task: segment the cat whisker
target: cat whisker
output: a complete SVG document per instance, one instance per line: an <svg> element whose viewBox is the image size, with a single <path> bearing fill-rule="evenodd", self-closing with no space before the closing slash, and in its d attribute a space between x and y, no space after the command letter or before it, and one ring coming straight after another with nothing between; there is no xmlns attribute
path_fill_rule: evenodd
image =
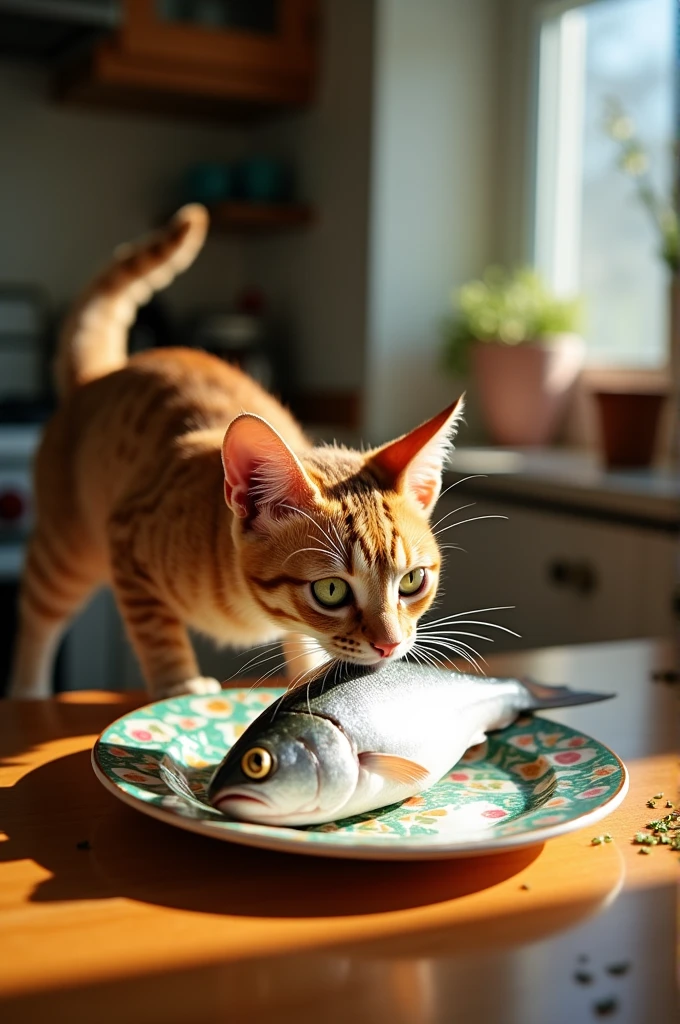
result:
<svg viewBox="0 0 680 1024"><path fill-rule="evenodd" d="M258 685L285 667L288 667L301 658L307 657L310 653L314 654L319 653L323 650L319 645L317 650L310 648L288 659L282 655L279 663L258 678L253 685L251 689ZM274 654L269 660L276 658Z"/></svg>
<svg viewBox="0 0 680 1024"><path fill-rule="evenodd" d="M491 628L500 630L521 639L522 635L508 628L495 623L478 620L455 620L456 624L473 625L481 626L487 628ZM446 620L439 620L438 624L443 624Z"/></svg>
<svg viewBox="0 0 680 1024"><path fill-rule="evenodd" d="M507 520L510 517L499 514L492 514L490 515L486 515L474 517L451 524L433 533L435 537L446 531L458 526L477 521L494 518Z"/></svg>
<svg viewBox="0 0 680 1024"><path fill-rule="evenodd" d="M456 481L451 484L441 492L437 500L438 501L451 490L461 484L469 480L477 478L488 478L488 474L471 474Z"/></svg>
<svg viewBox="0 0 680 1024"><path fill-rule="evenodd" d="M447 643L447 645L438 640L437 644L466 661L475 668L478 673L483 674L483 669L474 657L463 647L456 644ZM472 648L470 648L480 659L486 663L482 656Z"/></svg>
<svg viewBox="0 0 680 1024"><path fill-rule="evenodd" d="M269 644L263 645L258 645L258 647L263 647L267 650L261 650L247 661L246 663L240 666L235 673L228 677L228 681L243 673L248 668L266 654L272 654L273 649L278 646L280 646L280 641L276 641Z"/></svg>
<svg viewBox="0 0 680 1024"><path fill-rule="evenodd" d="M337 674L339 669L340 663L338 660L334 659L329 665L322 679L321 686L321 695L323 695L326 680L327 680L329 672L333 669L335 678L337 678Z"/></svg>
<svg viewBox="0 0 680 1024"><path fill-rule="evenodd" d="M495 642L493 639L484 635L462 631L445 631L439 632L423 631L424 637L435 639L448 638L458 636L466 636L472 638L482 639L491 643Z"/></svg>
<svg viewBox="0 0 680 1024"><path fill-rule="evenodd" d="M472 614L480 614L500 610L514 610L516 606L494 606L477 609L472 609L452 614L437 620L430 620L429 624L434 624L434 622L442 622Z"/></svg>
<svg viewBox="0 0 680 1024"><path fill-rule="evenodd" d="M270 653L266 656L263 654L257 656L243 666L235 673L229 677L229 680L236 678L244 673L249 667L259 667L273 660L284 658L284 664L285 660L283 653L279 651L280 652Z"/></svg>
<svg viewBox="0 0 680 1024"><path fill-rule="evenodd" d="M305 552L317 552L329 556L332 561L340 564L343 569L344 567L344 563L334 551L332 552L326 548L314 547L311 546L298 549L287 556L281 564L284 565L294 556Z"/></svg>
<svg viewBox="0 0 680 1024"><path fill-rule="evenodd" d="M483 661L485 660L479 651L467 643L459 640L453 641L449 638L438 638L428 637L423 642L425 646L429 643L437 647L463 649L468 650Z"/></svg>
<svg viewBox="0 0 680 1024"><path fill-rule="evenodd" d="M333 520L329 518L329 524L332 528L337 538L341 551L345 552L344 551L344 546L343 541L335 524Z"/></svg>
<svg viewBox="0 0 680 1024"><path fill-rule="evenodd" d="M281 507L300 514L310 522L317 528L324 538L342 561L344 566L346 562L346 553L333 540L328 532L311 516L303 510L281 502Z"/></svg>
<svg viewBox="0 0 680 1024"><path fill-rule="evenodd" d="M435 533L437 527L448 518L458 512L474 506L477 502L471 502L450 511L440 518L436 523L432 524L430 528L433 533Z"/></svg>
<svg viewBox="0 0 680 1024"><path fill-rule="evenodd" d="M303 685L306 676L311 676L308 683L307 695L308 709L309 707L309 686L313 680L313 675L323 666L312 666L292 678L288 683L285 689L285 696L293 690ZM272 717L272 722L274 721L278 709L276 709ZM329 671L332 664L331 662L327 671ZM290 663L295 659L291 659Z"/></svg>
<svg viewBox="0 0 680 1024"><path fill-rule="evenodd" d="M411 649L415 652L417 647L417 653L422 659L424 663L429 665L435 668L439 667L430 652L426 651L421 645L416 645Z"/></svg>

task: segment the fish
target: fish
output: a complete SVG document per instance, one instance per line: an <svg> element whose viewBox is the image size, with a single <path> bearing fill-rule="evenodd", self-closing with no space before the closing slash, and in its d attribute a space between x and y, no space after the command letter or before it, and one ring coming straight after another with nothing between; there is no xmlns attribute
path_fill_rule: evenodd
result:
<svg viewBox="0 0 680 1024"><path fill-rule="evenodd" d="M318 673L308 684L290 691L268 706L245 730L216 769L210 781L207 796L210 804L229 818L252 823L298 827L327 823L398 803L428 788L451 770L468 748L481 743L489 732L509 726L522 712L596 702L616 695L577 691L564 687L549 687L529 679L483 677L401 662L375 668L341 662Z"/></svg>

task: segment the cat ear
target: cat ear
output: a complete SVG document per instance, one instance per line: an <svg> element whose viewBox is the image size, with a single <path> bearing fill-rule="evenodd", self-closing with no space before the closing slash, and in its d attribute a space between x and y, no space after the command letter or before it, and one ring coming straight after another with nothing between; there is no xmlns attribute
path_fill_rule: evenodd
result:
<svg viewBox="0 0 680 1024"><path fill-rule="evenodd" d="M224 437L222 452L225 500L232 512L240 518L252 518L261 507L284 503L297 507L311 504L316 494L316 489L307 476L299 460L275 429L263 419L253 414L243 413L232 421Z"/></svg>
<svg viewBox="0 0 680 1024"><path fill-rule="evenodd" d="M464 394L457 401L437 415L403 436L377 450L371 457L369 464L377 474L382 484L398 491L408 490L428 515L439 497L443 468L452 446L452 440L464 411Z"/></svg>

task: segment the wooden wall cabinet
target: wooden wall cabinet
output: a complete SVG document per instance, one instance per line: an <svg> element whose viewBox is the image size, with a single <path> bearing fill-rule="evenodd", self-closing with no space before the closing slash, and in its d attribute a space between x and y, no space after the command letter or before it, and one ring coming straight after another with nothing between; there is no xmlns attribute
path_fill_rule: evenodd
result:
<svg viewBox="0 0 680 1024"><path fill-rule="evenodd" d="M316 79L319 12L319 0L257 0L264 14L261 24L249 16L256 6L237 5L243 14L243 23L207 24L200 21L201 2L195 2L196 18L191 17L192 4L182 0L123 0L123 21L118 31L96 45L89 53L60 70L56 83L57 94L68 100L178 115L250 116L287 107L305 106L312 99ZM225 13L232 6L224 3Z"/></svg>

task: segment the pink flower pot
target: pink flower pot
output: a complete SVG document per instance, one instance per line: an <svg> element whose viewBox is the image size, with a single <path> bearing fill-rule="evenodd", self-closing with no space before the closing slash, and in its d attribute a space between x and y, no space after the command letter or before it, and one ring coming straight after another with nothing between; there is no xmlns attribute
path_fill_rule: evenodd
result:
<svg viewBox="0 0 680 1024"><path fill-rule="evenodd" d="M579 336L563 333L539 343L523 343L516 345L480 342L472 348L472 364L477 383L482 413L487 430L495 443L507 446L542 446L552 441L565 411L568 399L583 364L584 342Z"/></svg>
<svg viewBox="0 0 680 1024"><path fill-rule="evenodd" d="M664 392L633 393L629 392L595 391L594 395L598 408L601 432L602 448L605 465L610 468L623 467L645 467L651 465L654 459L659 419L668 395Z"/></svg>

